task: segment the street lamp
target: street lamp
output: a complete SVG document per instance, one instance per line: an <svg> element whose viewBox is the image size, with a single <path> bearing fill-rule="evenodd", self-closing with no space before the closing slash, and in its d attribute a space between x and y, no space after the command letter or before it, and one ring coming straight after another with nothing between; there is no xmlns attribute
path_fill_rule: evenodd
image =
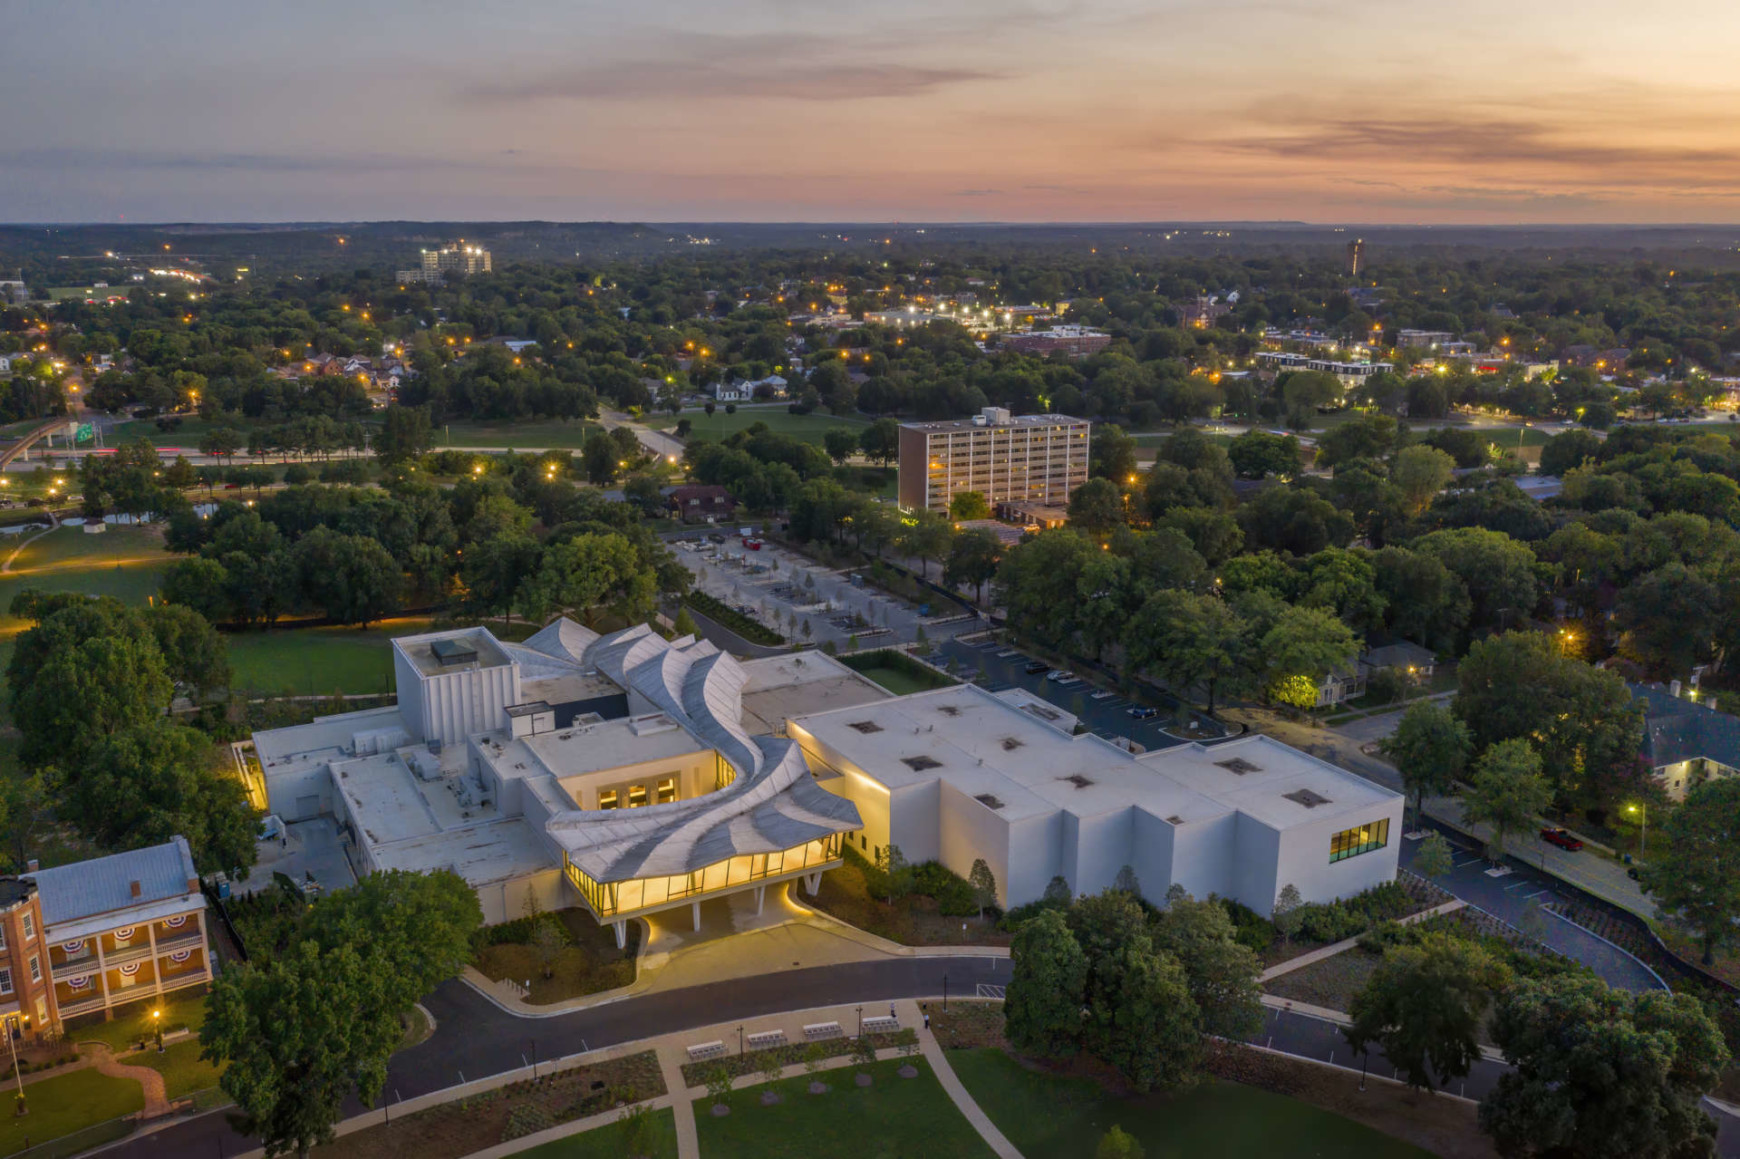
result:
<svg viewBox="0 0 1740 1159"><path fill-rule="evenodd" d="M1 1028L6 1035L11 1053L12 1064L17 1084L18 1092L16 1100L16 1114L21 1116L27 1114L27 1104L22 1085L22 1072L17 1059L15 1040L12 1023L9 1019Z"/></svg>
<svg viewBox="0 0 1740 1159"><path fill-rule="evenodd" d="M1640 847L1639 851L1642 855L1647 852L1647 805L1632 804L1627 807L1628 813L1639 816L1641 824Z"/></svg>
<svg viewBox="0 0 1740 1159"><path fill-rule="evenodd" d="M155 1037L156 1049L158 1053L164 1053L164 1047L161 1020L162 1011L154 1008L151 1012L152 1025Z"/></svg>

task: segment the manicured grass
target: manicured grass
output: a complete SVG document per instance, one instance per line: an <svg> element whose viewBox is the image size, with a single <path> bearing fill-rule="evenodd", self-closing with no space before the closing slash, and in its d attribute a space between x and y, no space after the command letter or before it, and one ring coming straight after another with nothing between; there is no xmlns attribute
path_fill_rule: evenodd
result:
<svg viewBox="0 0 1740 1159"><path fill-rule="evenodd" d="M428 631L429 620L408 618L388 621L367 629L333 626L229 633L227 637L232 671L232 688L257 692L312 695L384 693L393 691L392 651L385 644L393 637Z"/></svg>
<svg viewBox="0 0 1740 1159"><path fill-rule="evenodd" d="M215 1087L222 1072L221 1068L200 1059L201 1044L196 1037L168 1045L160 1055L153 1048L130 1056L124 1060L128 1064L148 1067L159 1071L165 1078L166 1097L173 1101L197 1091Z"/></svg>
<svg viewBox="0 0 1740 1159"><path fill-rule="evenodd" d="M817 412L804 415L792 414L782 406L763 408L740 408L733 414L727 414L722 406L710 417L700 408L686 407L677 417L664 412L646 417L645 425L657 429L671 429L684 417L691 421L691 439L718 440L749 427L756 422L764 422L771 431L820 445L827 430L846 427L860 433L870 420L857 416L839 416Z"/></svg>
<svg viewBox="0 0 1740 1159"><path fill-rule="evenodd" d="M618 1122L542 1145L520 1153L526 1159L619 1159L626 1154L624 1129ZM653 1146L651 1153L652 1159L675 1159L678 1153L674 1115L670 1108L651 1112Z"/></svg>
<svg viewBox="0 0 1740 1159"><path fill-rule="evenodd" d="M8 1112L0 1117L0 1155L7 1155L25 1149L27 1139L32 1146L144 1109L143 1091L136 1081L106 1076L87 1068L24 1086L30 1113L21 1117Z"/></svg>
<svg viewBox="0 0 1740 1159"><path fill-rule="evenodd" d="M499 447L519 449L536 448L580 449L590 431L597 429L597 424L571 420L537 420L521 422L464 422L450 423L435 431L435 448Z"/></svg>
<svg viewBox="0 0 1740 1159"><path fill-rule="evenodd" d="M118 1011L112 1020L91 1022L66 1028L66 1038L73 1043L99 1042L107 1044L117 1052L133 1048L149 1036L149 1011L154 1008L163 1011L162 1023L166 1033L186 1029L197 1032L204 1022L206 1008L203 993L183 996L169 996L162 1003L139 1002Z"/></svg>
<svg viewBox="0 0 1740 1159"><path fill-rule="evenodd" d="M1061 1077L1027 1070L1000 1050L982 1048L949 1052L950 1063L972 1097L1023 1154L1061 1159L1091 1159L1103 1134L1114 1124L1138 1138L1148 1159L1182 1159L1203 1155L1284 1159L1289 1157L1357 1155L1365 1159L1417 1159L1429 1153L1362 1125L1299 1101L1242 1085L1212 1080L1180 1094L1119 1098L1089 1079Z"/></svg>
<svg viewBox="0 0 1740 1159"><path fill-rule="evenodd" d="M873 1086L857 1088L852 1077L860 1068L829 1071L820 1076L831 1087L825 1095L808 1094L808 1075L734 1092L729 1116L713 1117L707 1100L697 1101L695 1108L701 1153L709 1159L774 1159L778 1157L861 1156L867 1159L921 1156L931 1159L990 1156L994 1154L952 1103L922 1057L910 1060L920 1073L916 1079L901 1079L896 1072L907 1060L887 1060L862 1069L873 1077ZM771 1088L783 1100L772 1107L761 1106L760 1095ZM1036 1156L1048 1153L1037 1150L1027 1153Z"/></svg>
<svg viewBox="0 0 1740 1159"><path fill-rule="evenodd" d="M880 685L895 695L901 695L928 690L936 686L906 673L885 667L872 667L859 670L860 674Z"/></svg>
<svg viewBox="0 0 1740 1159"><path fill-rule="evenodd" d="M176 559L163 551L160 529L112 525L104 534L86 534L82 527L62 527L40 535L21 549L7 573L0 575L0 667L9 660L13 639L29 627L29 623L6 612L15 594L25 589L113 596L133 605L145 605L147 597L156 593L163 573ZM26 531L15 537L0 537L0 560L36 533Z"/></svg>

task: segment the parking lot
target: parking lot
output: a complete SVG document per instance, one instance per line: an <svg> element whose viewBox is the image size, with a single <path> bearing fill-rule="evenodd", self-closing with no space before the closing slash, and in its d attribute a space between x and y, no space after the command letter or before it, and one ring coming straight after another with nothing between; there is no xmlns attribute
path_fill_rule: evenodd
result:
<svg viewBox="0 0 1740 1159"><path fill-rule="evenodd" d="M844 651L856 635L861 649L914 642L921 625L930 640L944 639L959 631L973 631L978 625L970 619L941 625L920 613L920 606L862 585L852 584L849 573L829 569L788 550L766 543L758 550L746 549L741 538L732 534L719 544L696 532L671 543L679 560L696 574L696 587L800 642L831 642ZM807 638L801 630L806 620L811 628Z"/></svg>
<svg viewBox="0 0 1740 1159"><path fill-rule="evenodd" d="M1105 737L1125 737L1151 751L1187 742L1162 731L1175 723L1179 702L1162 694L1141 703L1159 710L1157 715L1145 720L1133 718L1129 713L1138 703L1120 694L1104 691L1083 680L1061 681L1048 679L1046 671L1030 673L1024 669L1037 660L1018 650L1002 643L951 639L939 646L935 656L955 661L955 671L970 680L983 677L977 681L993 692L1017 686L1037 694L1078 717L1088 730ZM1191 719L1219 728L1214 722L1204 722L1200 715L1192 712Z"/></svg>

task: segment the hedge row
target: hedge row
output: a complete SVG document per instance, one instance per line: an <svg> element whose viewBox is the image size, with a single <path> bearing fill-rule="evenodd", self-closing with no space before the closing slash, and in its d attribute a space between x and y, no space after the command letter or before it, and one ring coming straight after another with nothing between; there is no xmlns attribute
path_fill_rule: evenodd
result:
<svg viewBox="0 0 1740 1159"><path fill-rule="evenodd" d="M686 603L700 613L752 643L767 645L778 645L785 642L783 637L758 621L745 615L714 597L699 591L691 591L684 599Z"/></svg>

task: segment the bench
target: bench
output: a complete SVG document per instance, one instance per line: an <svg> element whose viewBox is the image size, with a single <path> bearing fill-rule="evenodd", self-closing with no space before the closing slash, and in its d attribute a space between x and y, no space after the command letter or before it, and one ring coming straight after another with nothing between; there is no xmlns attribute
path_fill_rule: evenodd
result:
<svg viewBox="0 0 1740 1159"><path fill-rule="evenodd" d="M726 1047L723 1041L714 1041L706 1043L692 1045L687 1048L687 1053L692 1063L722 1056L726 1053Z"/></svg>
<svg viewBox="0 0 1740 1159"><path fill-rule="evenodd" d="M884 1016L877 1016L863 1018L863 1030L872 1033L883 1033L897 1031L901 1028L898 1019L894 1017Z"/></svg>
<svg viewBox="0 0 1740 1159"><path fill-rule="evenodd" d="M804 1038L809 1041L815 1041L843 1036L843 1031L838 1021L824 1023L806 1024L803 1028Z"/></svg>
<svg viewBox="0 0 1740 1159"><path fill-rule="evenodd" d="M787 1039L784 1030L773 1030L747 1035L747 1043L750 1048L757 1049L764 1049L786 1045Z"/></svg>

